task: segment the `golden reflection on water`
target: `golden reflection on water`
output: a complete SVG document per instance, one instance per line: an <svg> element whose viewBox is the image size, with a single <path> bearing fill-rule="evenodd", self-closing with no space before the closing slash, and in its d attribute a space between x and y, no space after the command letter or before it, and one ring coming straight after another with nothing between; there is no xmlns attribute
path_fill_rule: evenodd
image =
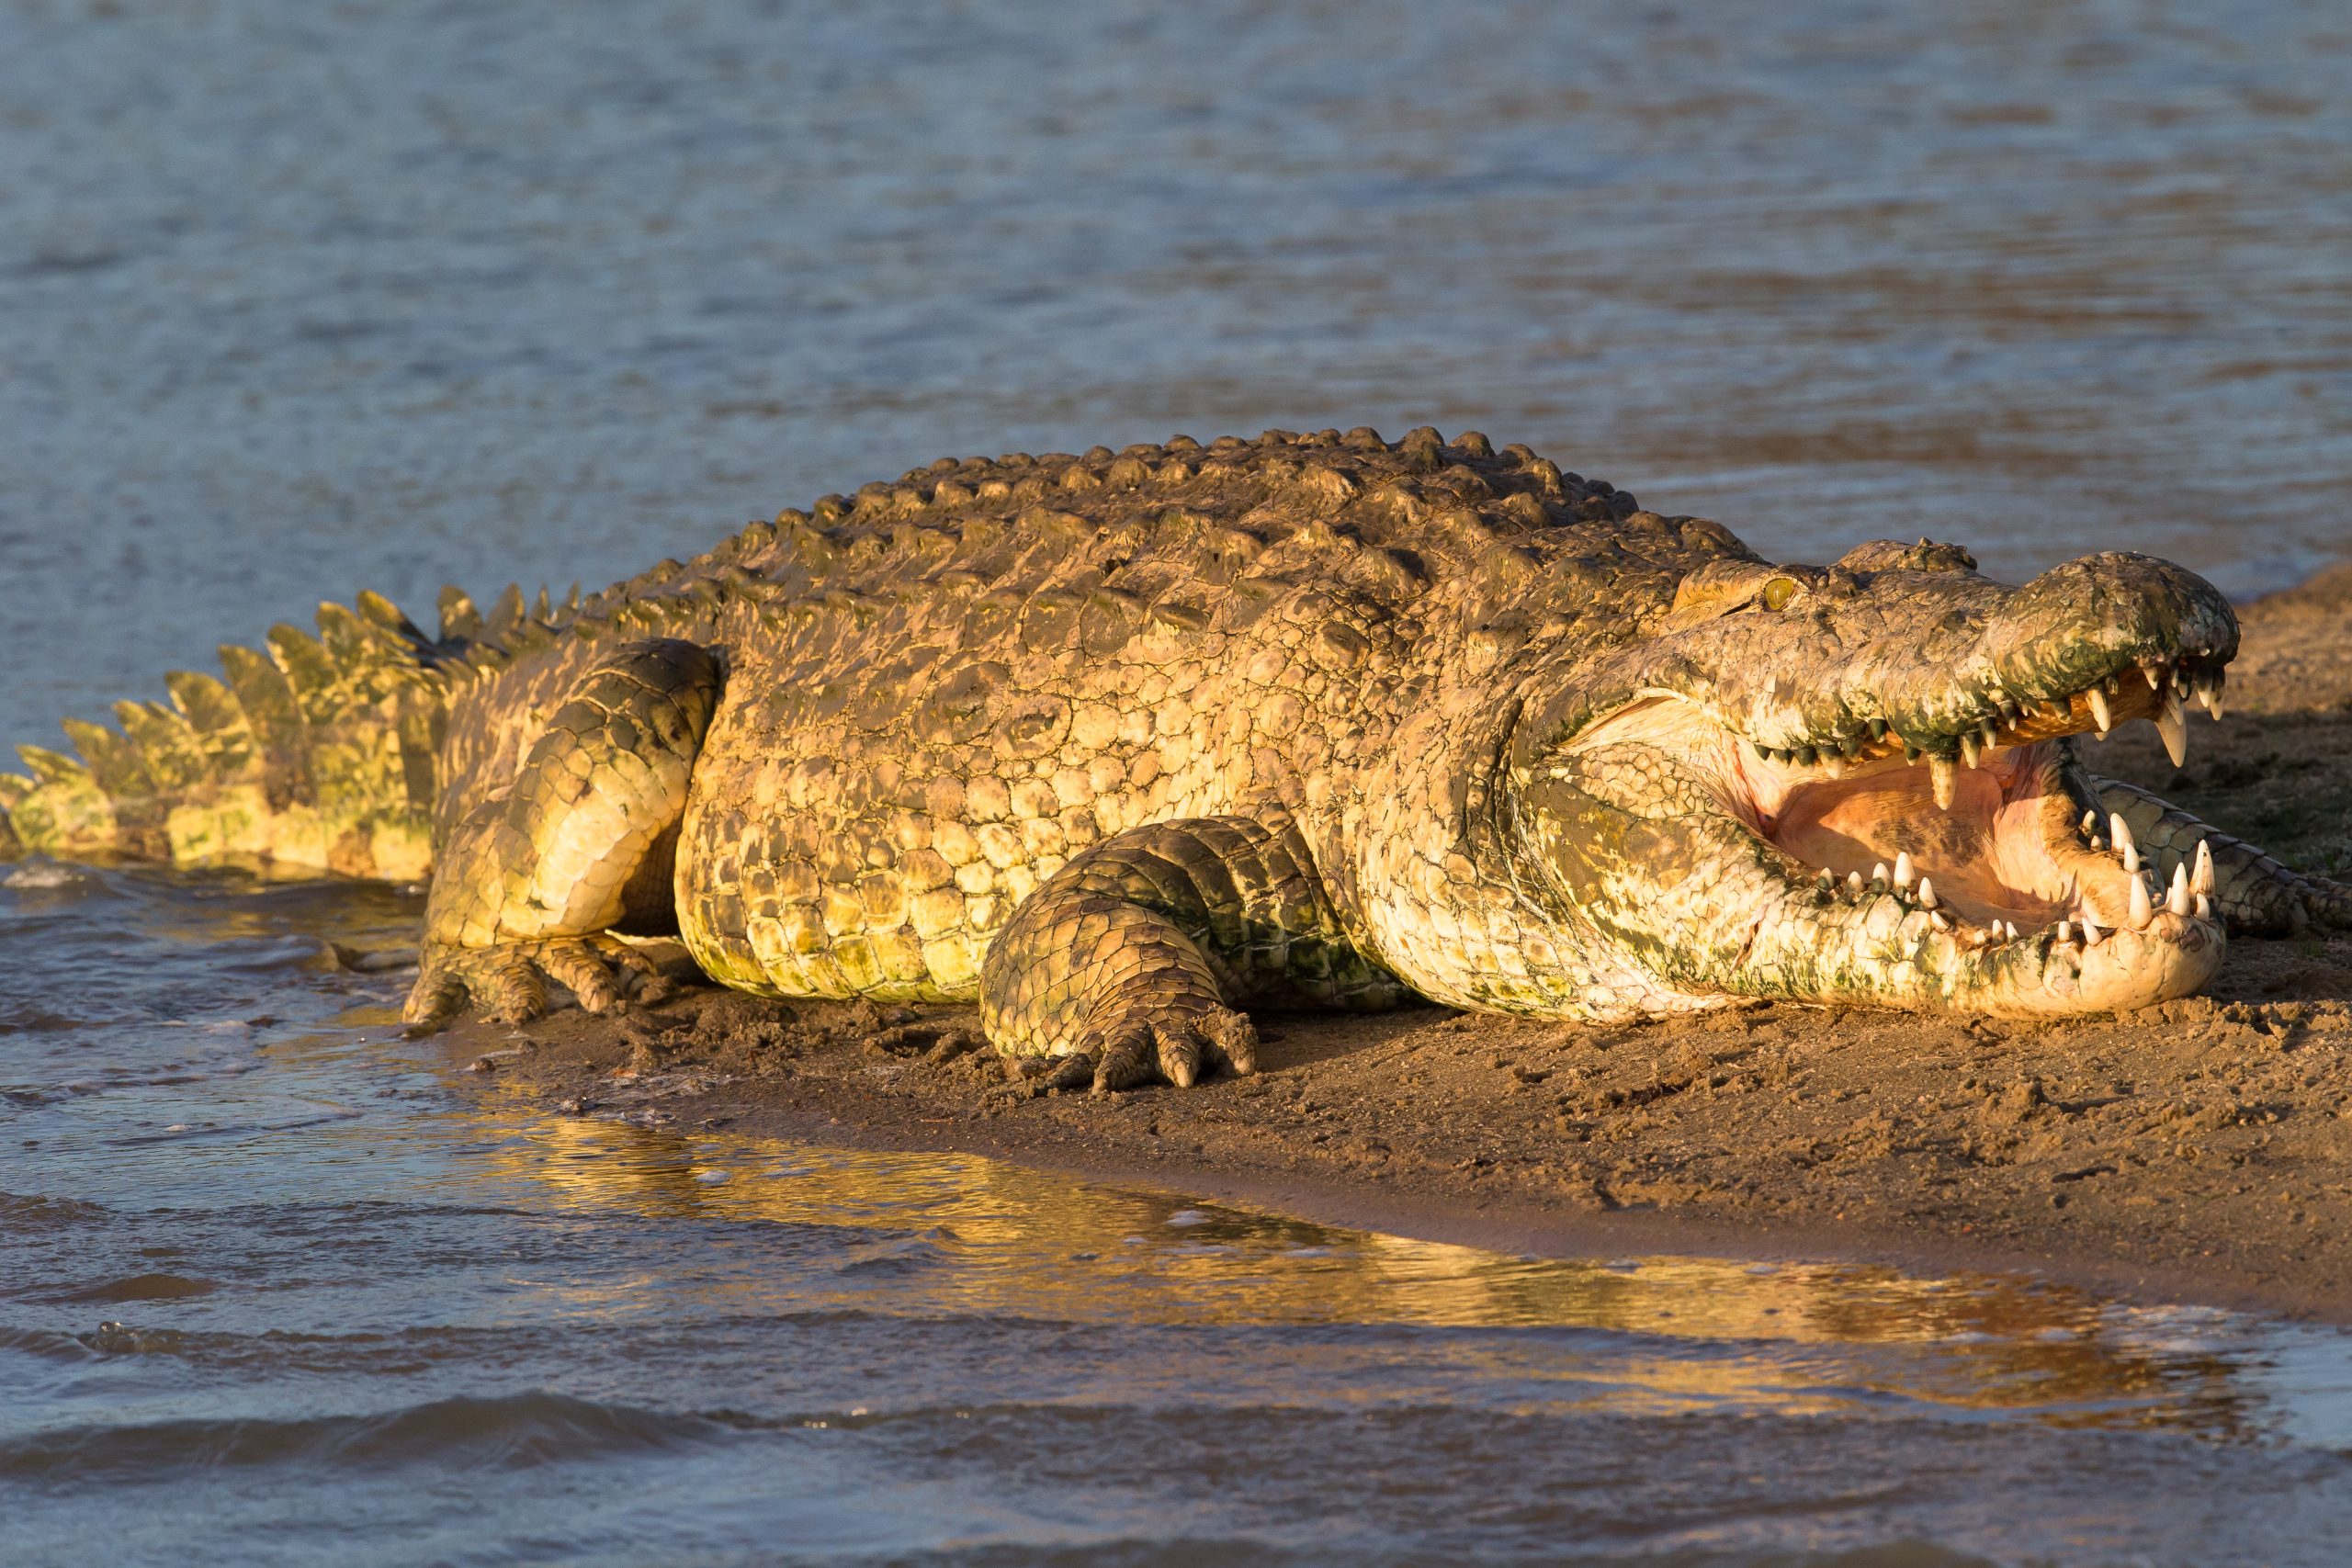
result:
<svg viewBox="0 0 2352 1568"><path fill-rule="evenodd" d="M1442 1329L1588 1330L1607 1340L1468 1337L1431 1348L1451 1366L1530 1379L1529 1403L1648 1410L1693 1404L1851 1415L1857 1399L1893 1398L2072 1425L2177 1427L2221 1438L2258 1436L2267 1395L2247 1384L2223 1314L2189 1309L2134 1309L2030 1277L1921 1278L1878 1267L1658 1257L1604 1260L1520 1258L1474 1247L1330 1226L1066 1178L972 1155L859 1151L538 1113L517 1096L494 1094L475 1111L497 1172L551 1193L561 1208L868 1232L868 1263L918 1262L907 1274L861 1281L860 1307L911 1315L1186 1325L1397 1325ZM747 1313L773 1307L756 1281L737 1281Z"/></svg>

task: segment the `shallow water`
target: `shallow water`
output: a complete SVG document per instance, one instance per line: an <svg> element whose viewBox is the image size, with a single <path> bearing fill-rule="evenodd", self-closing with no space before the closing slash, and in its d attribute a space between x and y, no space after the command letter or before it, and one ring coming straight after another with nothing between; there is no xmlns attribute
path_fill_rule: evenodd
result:
<svg viewBox="0 0 2352 1568"><path fill-rule="evenodd" d="M0 739L48 739L52 716L154 690L156 672L366 585L425 612L438 584L608 582L762 516L948 453L1057 450L1281 426L1481 427L1794 558L1824 559L1865 537L1956 537L2010 575L2102 546L2174 555L2242 592L2280 584L2346 548L2352 457L2352 30L2340 6L2280 0L1996 0L1962 8L1799 0L1766 6L1381 1L571 5L548 7L296 0L24 0L0 15L0 647L21 660Z"/></svg>
<svg viewBox="0 0 2352 1568"><path fill-rule="evenodd" d="M25 2L0 15L0 739L22 741L364 585L423 610L439 583L608 581L762 514L940 455L1330 425L1483 427L1802 559L1874 536L1955 537L2011 577L2106 546L2168 553L2248 593L2344 552L2352 435L2352 28L2329 6L2102 0L1947 6L1295 4L479 6L270 0ZM395 891L26 868L0 894L0 1562L1410 1562L1581 1559L1687 1563L2338 1561L2352 1515L2352 1357L2340 1335L2203 1312L2131 1308L2042 1282L1676 1259L1522 1261L1052 1180L971 1159L858 1155L559 1120L500 1101L381 1025L399 979L337 971L322 944L399 945L417 908Z"/></svg>
<svg viewBox="0 0 2352 1568"><path fill-rule="evenodd" d="M2352 1339L2205 1309L2132 1306L2027 1277L1912 1278L1883 1269L1662 1258L1548 1261L1329 1227L1033 1173L973 1156L871 1154L547 1114L457 1071L439 1045L401 1041L385 1021L402 977L346 973L328 954L402 939L414 904L384 891L21 871L0 893L0 1560L10 1563L845 1562L1949 1563L1984 1561L2337 1562L2352 1510Z"/></svg>

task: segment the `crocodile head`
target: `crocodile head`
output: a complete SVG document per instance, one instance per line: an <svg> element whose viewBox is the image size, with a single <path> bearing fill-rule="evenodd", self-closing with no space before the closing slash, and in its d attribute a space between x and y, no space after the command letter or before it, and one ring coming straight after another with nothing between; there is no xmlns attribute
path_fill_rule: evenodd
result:
<svg viewBox="0 0 2352 1568"><path fill-rule="evenodd" d="M2223 940L2205 868L2162 886L2097 810L2066 737L2152 718L2177 760L2184 754L2187 700L2218 709L2223 666L2236 650L2237 623L2221 593L2180 567L2115 551L2070 561L2018 588L1980 577L1964 551L1922 543L1863 545L1826 569L1717 559L1685 577L1647 636L1618 646L1537 704L1515 730L1502 802L1508 851L1582 939L1611 947L1666 998L1744 994L2020 1016L2131 1009L2197 990L2219 966Z"/></svg>

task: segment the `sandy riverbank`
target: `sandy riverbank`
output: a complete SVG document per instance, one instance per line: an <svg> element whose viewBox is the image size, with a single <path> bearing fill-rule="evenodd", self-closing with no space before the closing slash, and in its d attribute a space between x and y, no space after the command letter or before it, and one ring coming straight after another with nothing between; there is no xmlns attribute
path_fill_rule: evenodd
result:
<svg viewBox="0 0 2352 1568"><path fill-rule="evenodd" d="M1254 1078L1105 1099L1006 1094L990 1052L956 1054L969 1011L772 1003L706 989L616 1022L565 1010L518 1032L462 1025L449 1049L576 1113L888 1147L964 1150L1392 1230L1534 1251L1670 1251L1883 1258L1921 1268L2026 1265L2140 1293L2352 1320L2352 937L2330 934L2291 941L2237 941L2211 994L2136 1014L2040 1026L1769 1006L1684 1022L1607 1029L1466 1016L1431 1008L1372 1018L1262 1016L1262 1071ZM2352 865L2352 567L2249 606L2226 719L2194 726L2189 767L2176 773L2143 724L2093 750L2093 761L2307 868Z"/></svg>

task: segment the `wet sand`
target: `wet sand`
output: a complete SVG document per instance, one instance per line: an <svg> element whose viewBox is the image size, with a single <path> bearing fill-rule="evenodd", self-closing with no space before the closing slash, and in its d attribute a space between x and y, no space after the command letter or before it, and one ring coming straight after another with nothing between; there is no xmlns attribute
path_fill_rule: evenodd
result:
<svg viewBox="0 0 2352 1568"><path fill-rule="evenodd" d="M628 1019L596 1020L569 1009L518 1031L461 1025L448 1048L486 1073L577 1113L667 1126L811 1137L858 1146L976 1152L1102 1179L1142 1180L1320 1220L1538 1253L1670 1252L1854 1258L1934 1269L2027 1267L2132 1293L2352 1323L2352 934L2236 942L2211 993L2133 1014L2043 1025L1767 1005L1683 1021L1607 1028L1478 1017L1430 1007L1374 1018L1261 1014L1261 1071L1252 1078L1099 1099L1006 1087L968 1010L771 1002L699 987ZM2092 750L2093 766L2137 782L2302 867L2340 870L2352 861L2352 566L2248 606L2225 720L2195 723L2188 768L2174 771L2144 724Z"/></svg>

